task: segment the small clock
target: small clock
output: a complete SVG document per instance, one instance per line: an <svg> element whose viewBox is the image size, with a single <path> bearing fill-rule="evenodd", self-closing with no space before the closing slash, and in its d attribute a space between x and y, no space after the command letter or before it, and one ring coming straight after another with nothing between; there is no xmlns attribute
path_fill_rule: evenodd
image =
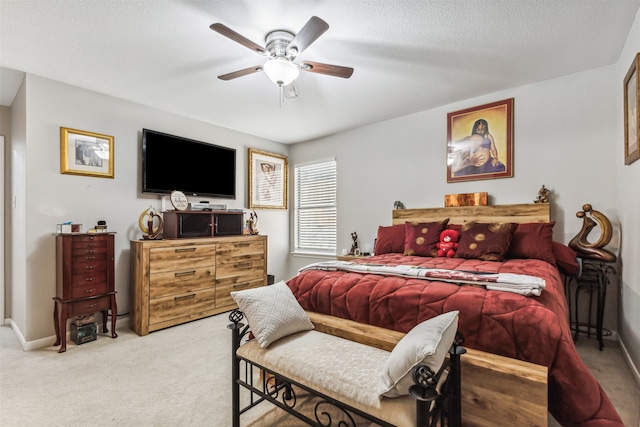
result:
<svg viewBox="0 0 640 427"><path fill-rule="evenodd" d="M173 206L176 210L181 211L185 210L188 208L189 204L187 197L180 191L173 191L170 196L170 199Z"/></svg>

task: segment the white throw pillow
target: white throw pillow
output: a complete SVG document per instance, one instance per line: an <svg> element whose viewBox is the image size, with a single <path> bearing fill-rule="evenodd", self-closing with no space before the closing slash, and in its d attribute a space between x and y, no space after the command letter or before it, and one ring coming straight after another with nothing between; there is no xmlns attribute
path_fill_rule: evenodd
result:
<svg viewBox="0 0 640 427"><path fill-rule="evenodd" d="M266 348L271 344L279 339L297 332L314 329L314 325L296 299L289 287L283 280L273 285L229 293L244 314L251 329L261 348Z"/></svg>
<svg viewBox="0 0 640 427"><path fill-rule="evenodd" d="M412 376L413 367L423 363L435 372L439 370L454 340L458 325L458 311L451 311L427 320L417 325L404 336L393 349L380 377L379 390L379 397L396 397L407 395L409 389L414 383Z"/></svg>

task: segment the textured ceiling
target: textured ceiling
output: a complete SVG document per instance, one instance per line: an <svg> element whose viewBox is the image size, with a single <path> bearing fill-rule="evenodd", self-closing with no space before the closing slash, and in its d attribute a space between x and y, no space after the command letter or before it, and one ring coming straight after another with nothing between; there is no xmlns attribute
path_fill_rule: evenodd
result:
<svg viewBox="0 0 640 427"><path fill-rule="evenodd" d="M27 72L287 144L299 142L493 92L615 63L640 5L640 0L453 0L449 1L333 0L274 0L178 1L46 0L16 1L0 0L0 67ZM330 28L298 58L355 68L350 80L303 72L295 83L300 95L279 105L279 89L261 72L226 82L216 76L264 63L265 58L209 29L210 24L220 22L263 47L265 34L278 28L297 33L313 14L328 22ZM0 98L4 104L10 103L20 76L3 69L0 73Z"/></svg>

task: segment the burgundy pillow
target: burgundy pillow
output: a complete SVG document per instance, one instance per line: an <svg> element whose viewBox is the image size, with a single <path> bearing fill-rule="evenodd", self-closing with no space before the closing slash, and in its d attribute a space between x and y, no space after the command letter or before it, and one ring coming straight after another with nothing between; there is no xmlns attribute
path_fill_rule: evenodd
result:
<svg viewBox="0 0 640 427"><path fill-rule="evenodd" d="M489 261L503 261L509 248L513 233L516 228L517 224L513 223L484 223L468 222L462 225L458 248L455 256L470 259L477 259Z"/></svg>
<svg viewBox="0 0 640 427"><path fill-rule="evenodd" d="M577 258L577 253L571 248L565 245L558 242L552 242L552 250L558 267L561 272L566 275L572 276L576 274L578 269Z"/></svg>
<svg viewBox="0 0 640 427"><path fill-rule="evenodd" d="M507 256L509 258L539 259L555 265L555 259L552 247L552 233L555 222L545 223L530 223L518 224L514 232Z"/></svg>
<svg viewBox="0 0 640 427"><path fill-rule="evenodd" d="M436 245L439 241L441 232L445 230L448 219L441 222L415 223L407 222L405 224L404 255L435 257L437 256L437 249Z"/></svg>
<svg viewBox="0 0 640 427"><path fill-rule="evenodd" d="M390 253L403 253L404 248L405 230L405 224L396 224L398 225L386 226L379 226L376 241L374 252L376 255Z"/></svg>

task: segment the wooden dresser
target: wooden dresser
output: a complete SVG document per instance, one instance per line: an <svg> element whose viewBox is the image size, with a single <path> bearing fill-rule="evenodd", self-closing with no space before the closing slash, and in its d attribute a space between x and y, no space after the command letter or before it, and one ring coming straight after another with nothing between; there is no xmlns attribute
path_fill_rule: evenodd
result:
<svg viewBox="0 0 640 427"><path fill-rule="evenodd" d="M130 327L140 335L146 335L150 332L209 316L233 309L237 306L230 296L231 291L253 288L266 285L267 281L267 236L235 236L227 237L131 241L132 273Z"/></svg>
<svg viewBox="0 0 640 427"><path fill-rule="evenodd" d="M103 315L103 332L108 332L107 325L107 312L111 309L111 335L114 339L117 335L115 329L117 313L114 280L114 239L115 233L73 233L75 234L56 234L56 296L54 300L54 323L56 335L55 345L61 345L59 353L66 351L66 330L67 320L75 316L92 314L101 311Z"/></svg>

